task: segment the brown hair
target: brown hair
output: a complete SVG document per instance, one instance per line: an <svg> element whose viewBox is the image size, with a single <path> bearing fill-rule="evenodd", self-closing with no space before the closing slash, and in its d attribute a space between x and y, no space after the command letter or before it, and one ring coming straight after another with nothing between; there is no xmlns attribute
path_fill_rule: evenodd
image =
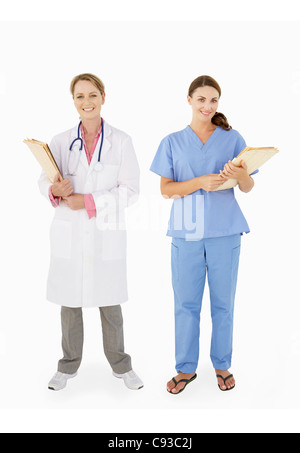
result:
<svg viewBox="0 0 300 453"><path fill-rule="evenodd" d="M191 98L197 88L202 87L209 86L214 88L218 91L220 98L221 96L221 89L219 85L216 80L206 74L195 79L191 84L189 88L188 94ZM219 112L216 112L212 119L212 123L218 126L219 126L225 130L229 130L233 128L229 125L229 124L227 119L225 115Z"/></svg>
<svg viewBox="0 0 300 453"><path fill-rule="evenodd" d="M74 92L76 83L83 80L89 81L100 91L101 95L103 95L105 91L105 87L103 82L96 76L92 74L88 73L86 73L75 76L71 82L70 87L71 94L74 96Z"/></svg>

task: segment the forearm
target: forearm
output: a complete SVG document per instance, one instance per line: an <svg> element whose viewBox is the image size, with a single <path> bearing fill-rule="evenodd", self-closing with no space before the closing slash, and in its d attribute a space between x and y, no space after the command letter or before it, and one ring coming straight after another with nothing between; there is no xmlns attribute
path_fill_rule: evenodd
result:
<svg viewBox="0 0 300 453"><path fill-rule="evenodd" d="M201 188L200 177L197 177L190 180L185 181L181 182L170 181L161 183L161 192L164 198L181 198L191 194L195 192Z"/></svg>
<svg viewBox="0 0 300 453"><path fill-rule="evenodd" d="M254 181L250 175L248 175L247 168L247 167L243 160L242 159L240 167L235 166L230 160L226 165L225 163L224 170L220 173L223 174L229 178L235 179L239 182L238 183L240 190L246 193L251 191L254 185Z"/></svg>
<svg viewBox="0 0 300 453"><path fill-rule="evenodd" d="M238 181L238 184L241 191L247 193L251 191L254 185L254 181L251 176L247 176L249 177L242 180Z"/></svg>

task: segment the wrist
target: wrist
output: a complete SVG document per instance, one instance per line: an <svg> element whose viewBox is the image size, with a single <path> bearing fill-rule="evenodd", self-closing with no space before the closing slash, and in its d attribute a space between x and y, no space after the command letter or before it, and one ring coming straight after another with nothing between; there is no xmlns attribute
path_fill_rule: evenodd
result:
<svg viewBox="0 0 300 453"><path fill-rule="evenodd" d="M203 189L203 183L202 185L203 179L203 177L201 176L199 177L197 177L197 182L198 190Z"/></svg>
<svg viewBox="0 0 300 453"><path fill-rule="evenodd" d="M250 181L250 174L249 176L247 172L246 174L241 176L238 180L239 185L241 183L246 183Z"/></svg>
<svg viewBox="0 0 300 453"><path fill-rule="evenodd" d="M84 194L80 194L80 207L81 209L85 209L86 208L85 203L85 201Z"/></svg>
<svg viewBox="0 0 300 453"><path fill-rule="evenodd" d="M53 196L53 197L57 197L60 196L56 193L55 189L55 187L53 184L51 187L51 192Z"/></svg>
<svg viewBox="0 0 300 453"><path fill-rule="evenodd" d="M247 193L248 192L253 188L254 184L254 182L251 176L249 174L248 177L246 180L243 180L238 182L240 190Z"/></svg>

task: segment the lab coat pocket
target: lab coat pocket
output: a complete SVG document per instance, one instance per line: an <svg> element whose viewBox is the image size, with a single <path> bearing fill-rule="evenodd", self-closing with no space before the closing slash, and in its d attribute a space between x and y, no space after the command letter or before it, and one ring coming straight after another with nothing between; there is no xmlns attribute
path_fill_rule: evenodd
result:
<svg viewBox="0 0 300 453"><path fill-rule="evenodd" d="M66 221L62 220L54 219L51 226L50 233L50 238L51 252L52 256L58 258L69 259L71 258L72 242L72 226L71 222Z"/></svg>
<svg viewBox="0 0 300 453"><path fill-rule="evenodd" d="M102 164L102 166L101 171L99 171L95 172L96 180L96 186L95 190L109 190L117 186L119 169L119 165L107 164Z"/></svg>

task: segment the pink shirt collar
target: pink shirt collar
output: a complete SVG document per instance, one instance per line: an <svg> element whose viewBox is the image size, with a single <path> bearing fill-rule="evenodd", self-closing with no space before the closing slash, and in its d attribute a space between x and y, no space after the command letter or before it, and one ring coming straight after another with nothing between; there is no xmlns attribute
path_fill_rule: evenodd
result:
<svg viewBox="0 0 300 453"><path fill-rule="evenodd" d="M102 131L102 127L101 124L99 130L95 138L92 147L91 151L89 154L86 144L84 134L84 129L82 123L81 123L80 127L81 135L83 142L89 166L90 164L94 153L100 136L101 136Z"/></svg>

